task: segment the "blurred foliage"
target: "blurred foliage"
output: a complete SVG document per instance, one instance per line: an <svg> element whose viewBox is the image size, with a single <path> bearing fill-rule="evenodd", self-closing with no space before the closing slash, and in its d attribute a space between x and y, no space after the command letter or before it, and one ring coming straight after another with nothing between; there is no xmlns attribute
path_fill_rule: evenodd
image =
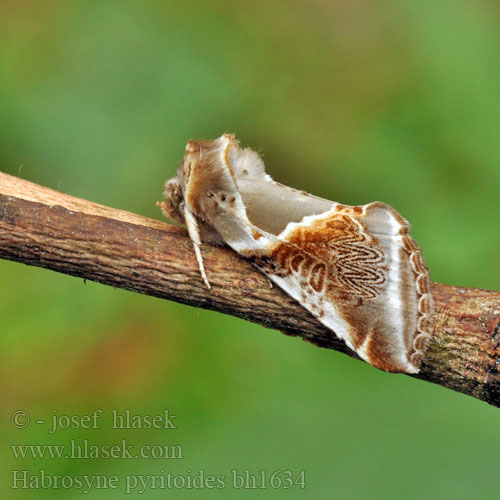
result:
<svg viewBox="0 0 500 500"><path fill-rule="evenodd" d="M394 206L413 223L413 234L422 247L434 282L500 289L498 192L500 188L500 10L497 2L452 0L410 2L364 1L259 2L185 1L5 0L0 3L0 170L82 197L160 219L155 203L161 196L163 182L174 174L189 138L214 138L227 131L263 154L269 173L278 181L351 205L381 200ZM39 269L2 261L0 265L1 327L0 350L2 498L70 498L82 496L81 490L12 490L10 469L46 470L47 474L159 474L162 470L185 474L187 469L230 476L230 469L306 471L307 489L260 490L259 498L498 498L497 452L500 440L498 411L477 400L406 377L385 374L340 354L315 347L237 319L137 295ZM9 445L66 443L72 438L103 444L120 442L182 444L184 460L15 460ZM103 424L99 430L66 430L50 435L42 424L16 431L9 422L15 409L27 410L34 419L49 419L53 410L66 415L90 413L96 408L130 410L140 414L154 414L166 408L178 416L176 431L116 431ZM175 490L178 497L247 498L248 490ZM122 498L122 490L93 491L89 498ZM162 497L170 492L149 489L142 497Z"/></svg>

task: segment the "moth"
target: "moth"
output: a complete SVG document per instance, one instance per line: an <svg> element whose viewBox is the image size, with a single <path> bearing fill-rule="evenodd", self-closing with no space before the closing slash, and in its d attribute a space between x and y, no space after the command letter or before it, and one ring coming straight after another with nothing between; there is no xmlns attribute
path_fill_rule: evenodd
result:
<svg viewBox="0 0 500 500"><path fill-rule="evenodd" d="M275 182L266 172L261 158L251 149L242 149L233 135L225 134L216 140L188 141L183 159L176 176L165 183L165 201L158 203L167 217L186 226L195 251L201 275L206 285L211 288L204 269L200 246L201 242L224 243L249 261L339 337L364 360L380 369L391 372L417 373L431 335L431 317L433 309L429 275L421 251L409 233L410 225L395 209L379 201L359 206L350 206L320 198Z"/></svg>

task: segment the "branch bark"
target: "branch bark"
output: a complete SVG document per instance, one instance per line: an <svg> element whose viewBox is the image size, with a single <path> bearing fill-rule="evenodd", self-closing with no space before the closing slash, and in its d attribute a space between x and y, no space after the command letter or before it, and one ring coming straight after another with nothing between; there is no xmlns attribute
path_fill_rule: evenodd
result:
<svg viewBox="0 0 500 500"><path fill-rule="evenodd" d="M237 316L306 340L323 347L341 351L353 357L358 357L295 301L277 287L270 288L268 280L248 263L229 249L203 246L204 262L212 287L209 291L201 280L191 243L184 229L134 214L100 205L55 191L0 172L0 258L21 262L137 292ZM450 286L433 283L432 290L436 305L434 319L434 334L420 371L416 377L473 396L500 408L500 292Z"/></svg>

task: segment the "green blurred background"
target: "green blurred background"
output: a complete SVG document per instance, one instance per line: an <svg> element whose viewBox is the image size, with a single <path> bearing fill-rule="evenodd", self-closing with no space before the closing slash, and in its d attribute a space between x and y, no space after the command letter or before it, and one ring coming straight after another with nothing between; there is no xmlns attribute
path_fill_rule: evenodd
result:
<svg viewBox="0 0 500 500"><path fill-rule="evenodd" d="M163 182L174 174L187 141L231 132L263 155L269 173L280 182L350 205L380 200L391 204L413 223L413 234L422 247L434 281L500 290L498 193L500 188L500 10L497 2L455 0L392 2L349 1L269 2L81 0L53 1L2 0L0 7L0 170L70 194L160 219L155 202L161 198ZM226 476L226 489L146 490L140 497L219 498L456 498L499 499L500 413L483 402L409 377L386 374L358 361L241 320L111 288L37 268L0 261L1 498L81 498L82 489L12 490L12 469L52 475L115 474L122 478L118 490L92 490L87 498L123 498L125 475L206 473ZM15 460L11 444L64 444L73 439L91 444L181 444L184 459ZM241 490L231 488L231 469L273 472L278 470L305 471L306 488ZM105 415L99 429L48 431L47 425L32 425L22 430L12 428L10 415L19 408L35 419L50 419L51 415L85 415L100 407ZM152 415L167 409L176 416L177 430L110 430L110 409Z"/></svg>

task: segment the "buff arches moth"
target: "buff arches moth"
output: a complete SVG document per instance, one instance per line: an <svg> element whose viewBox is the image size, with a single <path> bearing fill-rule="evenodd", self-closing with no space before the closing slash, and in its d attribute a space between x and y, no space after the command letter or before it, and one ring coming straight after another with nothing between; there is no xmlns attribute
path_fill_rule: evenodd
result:
<svg viewBox="0 0 500 500"><path fill-rule="evenodd" d="M275 182L265 171L263 162L253 150L241 148L233 135L225 134L216 140L188 141L183 159L176 176L165 183L165 201L158 203L167 217L186 226L195 251L201 275L206 285L211 288L204 269L200 248L200 242L223 243L248 260L270 279L310 312L364 360L382 370L393 372L417 373L432 333L431 317L433 310L429 274L420 249L410 235L410 225L395 209L379 201L359 206L350 206L320 198Z"/></svg>

